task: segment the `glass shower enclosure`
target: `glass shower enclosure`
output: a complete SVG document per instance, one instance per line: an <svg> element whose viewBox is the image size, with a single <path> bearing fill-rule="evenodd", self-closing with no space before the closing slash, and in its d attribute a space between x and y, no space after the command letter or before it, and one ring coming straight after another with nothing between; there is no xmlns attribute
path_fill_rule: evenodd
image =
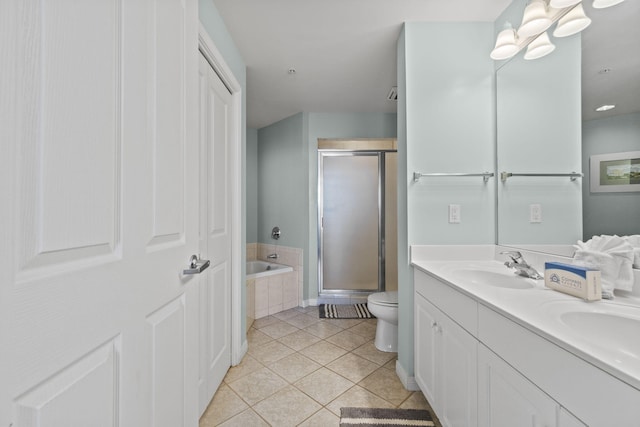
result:
<svg viewBox="0 0 640 427"><path fill-rule="evenodd" d="M397 153L393 151L331 151L319 150L318 209L318 273L320 297L362 294L397 288L396 209L395 202Z"/></svg>

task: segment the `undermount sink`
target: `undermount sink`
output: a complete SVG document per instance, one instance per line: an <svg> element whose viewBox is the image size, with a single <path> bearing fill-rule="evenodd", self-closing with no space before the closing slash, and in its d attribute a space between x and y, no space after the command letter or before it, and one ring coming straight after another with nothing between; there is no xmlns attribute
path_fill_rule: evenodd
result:
<svg viewBox="0 0 640 427"><path fill-rule="evenodd" d="M619 311L572 311L561 314L560 321L578 333L589 337L598 336L600 345L610 348L614 347L628 355L634 355L636 359L640 360L640 341L635 338L640 337L640 309L631 307L618 306L618 308L625 307Z"/></svg>
<svg viewBox="0 0 640 427"><path fill-rule="evenodd" d="M639 366L640 358L640 333L640 307L630 306L606 302L590 303L579 301L557 301L547 305L544 311L557 319L564 330L572 334L602 354L607 354L609 360L619 367L625 366L634 370Z"/></svg>
<svg viewBox="0 0 640 427"><path fill-rule="evenodd" d="M468 282L479 285L496 287L510 289L530 289L535 287L535 280L517 276L505 268L505 272L471 268L466 268L457 269L452 272L452 276L457 280Z"/></svg>

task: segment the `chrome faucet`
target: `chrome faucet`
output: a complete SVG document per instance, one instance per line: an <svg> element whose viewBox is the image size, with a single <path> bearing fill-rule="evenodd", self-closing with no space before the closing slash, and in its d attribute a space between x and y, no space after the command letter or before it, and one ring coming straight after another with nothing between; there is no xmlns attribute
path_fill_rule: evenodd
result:
<svg viewBox="0 0 640 427"><path fill-rule="evenodd" d="M499 254L507 255L511 260L504 263L508 268L512 268L516 269L515 274L526 277L539 280L544 278L531 266L525 261L522 255L519 251L504 251Z"/></svg>
<svg viewBox="0 0 640 427"><path fill-rule="evenodd" d="M270 259L278 259L279 255L276 253L271 254L267 255L267 258Z"/></svg>

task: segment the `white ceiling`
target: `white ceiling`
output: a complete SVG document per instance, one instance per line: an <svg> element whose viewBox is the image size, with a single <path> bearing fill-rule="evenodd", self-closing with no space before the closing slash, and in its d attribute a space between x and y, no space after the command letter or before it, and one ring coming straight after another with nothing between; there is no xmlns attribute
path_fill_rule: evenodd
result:
<svg viewBox="0 0 640 427"><path fill-rule="evenodd" d="M391 87L396 85L396 54L397 40L403 21L435 22L494 21L512 0L213 0L247 66L247 127L260 128L302 111L311 112L396 112L396 103L386 99ZM611 44L601 42L601 37L584 33L583 60L590 58L586 49L599 44L609 56L621 49L625 54L621 63L611 58L603 62L594 59L588 69L612 68L605 78L610 82L604 94L612 98L624 95L640 101L640 87L634 93L625 88L620 95L613 95L610 81L629 73L625 68L638 73L638 63L629 62L629 52L639 52L639 0L629 0L609 9L593 10L585 3L585 8L595 23L587 30L596 33L596 23L617 15L616 31L625 36ZM592 72L585 69L583 76L584 82L592 82ZM599 102L590 96L583 96L584 103L595 104ZM630 27L617 21L632 18ZM605 101L620 104L617 98ZM635 78L636 87L640 85L640 78ZM295 74L289 74L289 69L296 69ZM633 28L634 36L628 37ZM623 42L631 45L624 47Z"/></svg>

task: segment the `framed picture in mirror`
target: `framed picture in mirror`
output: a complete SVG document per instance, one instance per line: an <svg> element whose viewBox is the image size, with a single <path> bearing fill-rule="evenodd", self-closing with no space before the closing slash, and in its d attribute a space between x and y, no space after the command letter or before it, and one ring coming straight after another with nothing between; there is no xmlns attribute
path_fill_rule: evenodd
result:
<svg viewBox="0 0 640 427"><path fill-rule="evenodd" d="M616 192L640 192L640 151L634 151L632 152L627 152L592 155L590 158L590 191L593 193Z"/></svg>

